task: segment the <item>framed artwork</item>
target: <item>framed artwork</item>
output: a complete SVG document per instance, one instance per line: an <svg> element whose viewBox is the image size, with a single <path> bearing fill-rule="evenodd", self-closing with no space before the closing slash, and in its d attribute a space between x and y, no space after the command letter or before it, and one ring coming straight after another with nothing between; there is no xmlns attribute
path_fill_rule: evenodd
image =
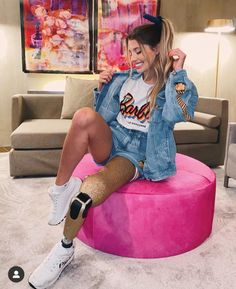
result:
<svg viewBox="0 0 236 289"><path fill-rule="evenodd" d="M129 66L126 60L126 47L125 40L127 36L135 27L147 22L142 16L146 13L153 15L159 15L160 7L160 0L99 0L95 2L95 13L97 13L95 19L95 58L94 63L96 72L112 67L119 71L128 69Z"/></svg>
<svg viewBox="0 0 236 289"><path fill-rule="evenodd" d="M92 0L20 0L21 10L22 51L23 55L23 72L59 73L90 73L92 69Z"/></svg>

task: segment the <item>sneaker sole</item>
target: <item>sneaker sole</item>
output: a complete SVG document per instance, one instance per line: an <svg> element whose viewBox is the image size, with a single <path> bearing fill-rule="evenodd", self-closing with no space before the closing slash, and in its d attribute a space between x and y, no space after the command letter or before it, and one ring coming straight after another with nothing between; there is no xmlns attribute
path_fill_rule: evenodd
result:
<svg viewBox="0 0 236 289"><path fill-rule="evenodd" d="M64 210L63 213L63 217L61 217L60 221L59 221L55 223L49 223L49 222L47 223L51 226L55 226L60 224L65 218L69 208L70 203L73 197L77 195L76 194L80 191L78 190L77 192L70 195L70 197L69 197ZM80 187L82 183L82 182L80 179Z"/></svg>
<svg viewBox="0 0 236 289"><path fill-rule="evenodd" d="M55 283L58 279L65 268L70 264L74 257L74 252L72 255L65 265L63 267L57 276L49 283L45 286L39 286L35 287L29 280L30 278L29 276L28 283L32 288L37 289L46 289Z"/></svg>

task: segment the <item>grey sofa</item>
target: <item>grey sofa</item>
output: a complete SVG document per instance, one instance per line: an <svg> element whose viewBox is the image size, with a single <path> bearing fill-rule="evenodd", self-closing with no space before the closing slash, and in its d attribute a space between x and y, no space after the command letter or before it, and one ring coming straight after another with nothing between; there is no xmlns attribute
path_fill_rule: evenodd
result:
<svg viewBox="0 0 236 289"><path fill-rule="evenodd" d="M230 178L236 179L236 122L230 122L228 125L228 131L226 145L226 149L224 167L225 176L224 179L224 186L228 189L229 179Z"/></svg>
<svg viewBox="0 0 236 289"><path fill-rule="evenodd" d="M11 149L9 157L10 165L10 175L15 177L20 176L35 176L39 175L50 176L56 175L59 163L60 156L64 140L71 123L71 119L60 119L63 102L63 95L54 95L46 94L42 95L36 94L17 94L12 97L12 120ZM194 119L190 122L186 122L175 124L174 134L177 146L177 151L195 158L210 166L215 167L224 163L225 148L228 120L228 101L224 99L220 99L200 97L197 106Z"/></svg>

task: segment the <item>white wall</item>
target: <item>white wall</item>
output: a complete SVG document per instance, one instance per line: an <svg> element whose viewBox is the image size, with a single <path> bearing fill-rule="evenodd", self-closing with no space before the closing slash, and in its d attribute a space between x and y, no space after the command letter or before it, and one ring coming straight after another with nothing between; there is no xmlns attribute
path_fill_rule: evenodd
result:
<svg viewBox="0 0 236 289"><path fill-rule="evenodd" d="M214 97L216 73L217 39L217 35L211 34L203 33L197 21L195 26L193 22L201 18L201 27L205 27L205 21L208 16L206 8L214 5L213 11L223 11L225 18L229 10L231 16L236 7L236 0L226 2L228 9L222 9L223 5L226 1L220 0L215 1L211 0L201 1L199 8L200 14L197 10L196 1L192 0L162 0L162 5L161 12L163 16L167 16L172 19L179 32L176 36L175 45L181 48L187 53L186 66L189 76L194 82L198 88L199 94ZM26 74L22 72L21 53L20 11L19 6L19 0L0 0L0 37L1 41L0 50L0 89L0 146L6 146L10 144L11 95L18 93L25 93L29 90L63 90L64 87L65 75L51 74ZM229 99L230 103L230 120L236 121L236 106L235 87L236 79L235 74L236 52L236 33L221 37L221 46L218 96ZM196 31L197 27L199 32L180 32L183 31ZM85 75L81 77L90 78L94 76ZM217 17L223 17L218 12ZM211 19L215 15L211 13Z"/></svg>

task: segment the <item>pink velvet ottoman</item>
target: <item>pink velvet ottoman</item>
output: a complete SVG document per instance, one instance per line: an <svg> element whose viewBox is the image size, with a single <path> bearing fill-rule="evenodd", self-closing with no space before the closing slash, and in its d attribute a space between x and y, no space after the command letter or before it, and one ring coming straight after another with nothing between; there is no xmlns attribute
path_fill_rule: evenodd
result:
<svg viewBox="0 0 236 289"><path fill-rule="evenodd" d="M216 180L214 172L204 164L192 158L178 153L176 157L177 170L177 174L163 181L157 182L153 182L145 180L140 180L132 182L124 186L115 192L102 204L94 208L90 208L86 221L78 234L78 238L85 243L90 246L101 251L118 255L123 256L139 258L152 258L172 256L186 252L199 246L211 233L214 210ZM73 175L80 177L82 180L86 176L96 172L101 168L93 162L91 155L87 154L76 168Z"/></svg>

